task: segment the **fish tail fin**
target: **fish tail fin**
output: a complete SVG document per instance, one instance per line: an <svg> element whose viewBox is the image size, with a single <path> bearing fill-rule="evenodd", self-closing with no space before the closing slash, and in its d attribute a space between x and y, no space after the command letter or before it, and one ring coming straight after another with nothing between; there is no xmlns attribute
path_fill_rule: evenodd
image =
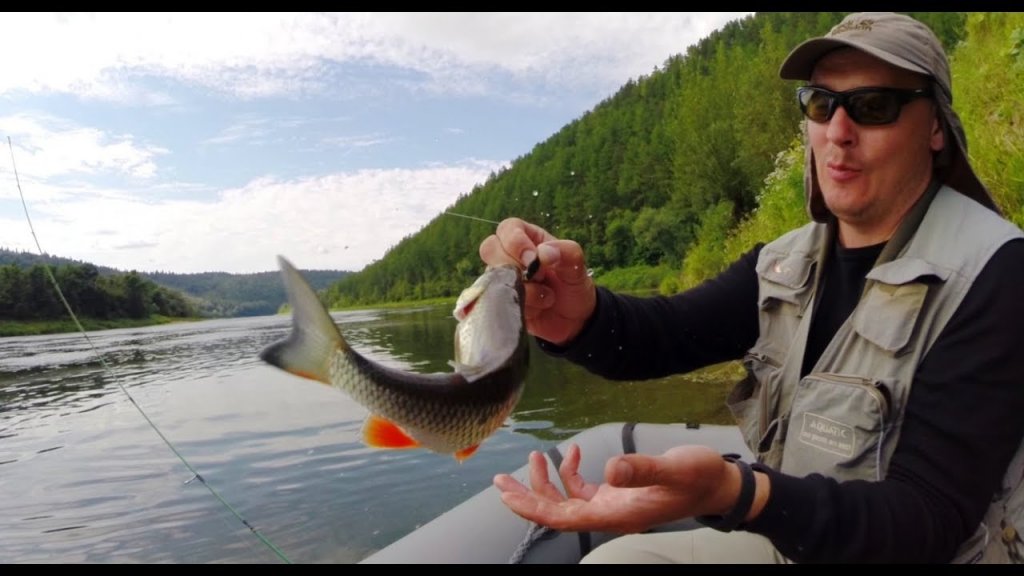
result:
<svg viewBox="0 0 1024 576"><path fill-rule="evenodd" d="M363 431L364 442L371 447L396 449L403 448L418 448L421 444L411 437L397 425L377 415L370 415L364 424Z"/></svg>
<svg viewBox="0 0 1024 576"><path fill-rule="evenodd" d="M292 310L292 331L288 338L270 345L260 353L260 358L266 362L298 376L329 384L329 367L333 353L338 350L346 350L348 346L336 325L312 288L292 265L282 256L277 257Z"/></svg>

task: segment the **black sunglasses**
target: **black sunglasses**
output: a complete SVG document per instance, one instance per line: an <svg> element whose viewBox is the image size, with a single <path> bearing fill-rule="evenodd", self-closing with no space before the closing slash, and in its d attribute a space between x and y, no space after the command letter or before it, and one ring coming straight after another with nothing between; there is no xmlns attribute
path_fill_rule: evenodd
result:
<svg viewBox="0 0 1024 576"><path fill-rule="evenodd" d="M934 94L930 88L918 89L904 89L884 87L865 87L842 92L836 92L813 86L805 86L797 89L797 97L802 112L809 119L817 123L823 123L830 120L838 107L842 106L853 121L862 125L882 125L891 123L897 120L903 106L916 98L930 97Z"/></svg>

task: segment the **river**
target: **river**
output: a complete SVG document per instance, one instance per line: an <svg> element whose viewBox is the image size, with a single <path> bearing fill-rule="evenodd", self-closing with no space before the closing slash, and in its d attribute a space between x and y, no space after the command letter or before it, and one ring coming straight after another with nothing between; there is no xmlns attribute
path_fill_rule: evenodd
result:
<svg viewBox="0 0 1024 576"><path fill-rule="evenodd" d="M362 445L359 432L367 412L340 391L285 373L258 360L259 350L288 334L290 316L215 320L77 334L0 338L0 563L277 563L355 563L486 487L495 473L519 469L531 449L545 449L584 428L610 421L729 423L722 399L729 384L718 372L640 382L609 382L534 349L524 395L509 421L466 462L421 450L377 450ZM354 349L382 363L420 372L450 371L454 322L449 305L410 309L345 312L333 314ZM197 480L175 451L201 475L213 492Z"/></svg>

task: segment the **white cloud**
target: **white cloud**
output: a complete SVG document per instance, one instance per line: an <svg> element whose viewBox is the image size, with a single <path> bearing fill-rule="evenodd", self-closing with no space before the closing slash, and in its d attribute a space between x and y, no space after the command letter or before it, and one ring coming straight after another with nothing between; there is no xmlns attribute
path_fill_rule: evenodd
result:
<svg viewBox="0 0 1024 576"><path fill-rule="evenodd" d="M58 202L46 202L32 208L32 216L40 241L47 252L116 268L184 272L216 271L243 272L275 270L275 255L283 254L301 268L345 269L356 270L382 256L388 248L419 229L458 198L502 166L497 162L467 161L458 165L420 169L368 170L292 180L257 179L240 188L223 191L214 202L178 201L144 202L115 191L92 191L88 198L71 195ZM35 251L23 220L0 220L0 247Z"/></svg>
<svg viewBox="0 0 1024 576"><path fill-rule="evenodd" d="M95 128L78 126L68 121L42 116L21 115L0 117L0 132L11 138L17 168L21 176L28 179L40 179L71 174L89 174L112 173L142 179L152 178L157 170L155 158L169 151L160 147L137 144L130 134L108 134ZM0 197L9 195L0 190Z"/></svg>
<svg viewBox="0 0 1024 576"><path fill-rule="evenodd" d="M209 144L220 145L231 144L242 141L261 141L269 135L273 131L269 119L249 118L237 122L228 126L220 131L216 136L204 140L202 144Z"/></svg>
<svg viewBox="0 0 1024 576"><path fill-rule="evenodd" d="M345 149L351 149L366 148L380 145L395 141L397 138L393 137L389 137L379 133L366 134L349 136L330 137L322 139L322 143L327 146Z"/></svg>
<svg viewBox="0 0 1024 576"><path fill-rule="evenodd" d="M213 136L201 141L201 145L229 146L242 143L251 145L281 142L287 139L289 133L294 137L300 137L300 131L312 126L321 127L330 124L337 124L349 122L349 117L260 117L253 115L246 115L240 117ZM345 147L364 147L393 140L378 134L369 135L319 139L324 144Z"/></svg>
<svg viewBox="0 0 1024 576"><path fill-rule="evenodd" d="M580 84L605 90L621 85L628 78L646 74L726 22L742 15L738 13L672 13L241 13L101 14L7 13L0 21L0 37L18 50L0 61L0 94L17 91L72 93L84 96L147 102L166 102L170 97L134 85L133 78L143 75L167 77L246 97L323 90L325 63L379 64L422 74L433 89L449 92L480 92L488 89L482 74L495 72L530 77L539 82Z"/></svg>

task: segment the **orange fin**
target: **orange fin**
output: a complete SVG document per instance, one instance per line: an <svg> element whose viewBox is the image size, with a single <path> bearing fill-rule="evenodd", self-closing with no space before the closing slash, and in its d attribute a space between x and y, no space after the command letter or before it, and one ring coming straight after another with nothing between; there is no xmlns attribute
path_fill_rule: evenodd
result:
<svg viewBox="0 0 1024 576"><path fill-rule="evenodd" d="M323 383L322 377L315 373L295 368L287 368L286 370L292 374L300 377L316 381L319 381Z"/></svg>
<svg viewBox="0 0 1024 576"><path fill-rule="evenodd" d="M370 446L378 448L415 448L420 446L419 442L409 436L397 425L377 415L370 415L364 425L363 432L364 442Z"/></svg>
<svg viewBox="0 0 1024 576"><path fill-rule="evenodd" d="M454 454L455 459L460 463L465 460L472 456L479 449L479 444L460 450Z"/></svg>

